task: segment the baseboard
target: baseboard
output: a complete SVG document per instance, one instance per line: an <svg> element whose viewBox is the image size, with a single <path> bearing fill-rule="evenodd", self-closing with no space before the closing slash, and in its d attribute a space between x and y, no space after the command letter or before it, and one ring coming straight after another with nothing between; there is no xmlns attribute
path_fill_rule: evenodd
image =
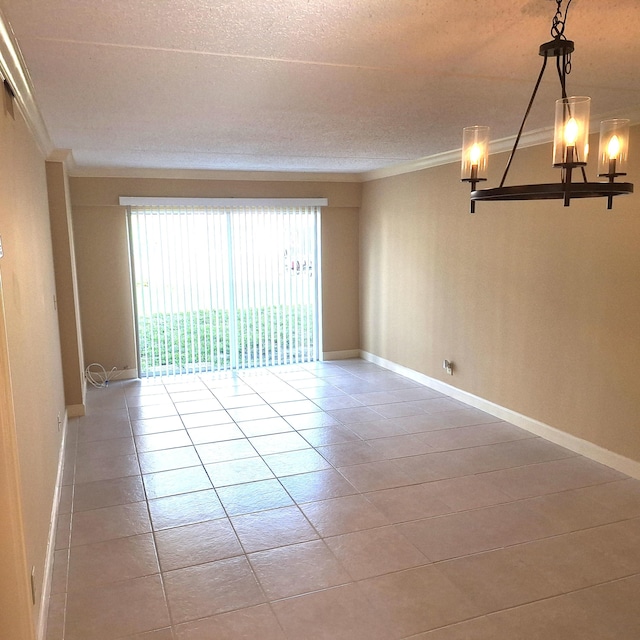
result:
<svg viewBox="0 0 640 640"><path fill-rule="evenodd" d="M591 442L570 434L562 430L539 421L460 389L454 386L365 351L360 351L360 357L442 393L473 407L483 411L552 442L634 478L640 479L640 462L623 456Z"/></svg>
<svg viewBox="0 0 640 640"><path fill-rule="evenodd" d="M137 369L125 369L123 370L117 370L112 373L109 377L110 381L134 379L138 378L138 374Z"/></svg>
<svg viewBox="0 0 640 640"><path fill-rule="evenodd" d="M59 454L57 474L53 499L47 544L47 549L43 572L40 607L37 624L36 636L38 640L42 640L46 639L48 613L53 571L55 545L56 529L62 485L68 423L68 416L65 411L62 427L62 435Z"/></svg>
<svg viewBox="0 0 640 640"><path fill-rule="evenodd" d="M336 351L328 352L322 352L322 361L338 360L342 360L356 358L360 358L360 350L357 349L353 350Z"/></svg>

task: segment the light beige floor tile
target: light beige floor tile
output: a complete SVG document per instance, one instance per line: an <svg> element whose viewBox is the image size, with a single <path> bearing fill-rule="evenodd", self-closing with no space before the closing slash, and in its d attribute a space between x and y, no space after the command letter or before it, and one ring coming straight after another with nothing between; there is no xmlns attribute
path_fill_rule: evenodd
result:
<svg viewBox="0 0 640 640"><path fill-rule="evenodd" d="M215 561L244 554L243 550L228 518L220 519L158 531L154 534L161 566L163 571L167 571Z"/></svg>
<svg viewBox="0 0 640 640"><path fill-rule="evenodd" d="M241 515L286 506L293 505L293 501L278 480L274 479L222 487L217 488L218 495L228 515Z"/></svg>
<svg viewBox="0 0 640 640"><path fill-rule="evenodd" d="M217 411L223 408L220 402L219 402L211 396L207 399L184 401L177 401L175 397L173 398L177 411L181 416L190 414L201 413L212 411Z"/></svg>
<svg viewBox="0 0 640 640"><path fill-rule="evenodd" d="M83 511L142 501L146 498L141 476L132 476L122 478L79 484L74 487L73 506L74 512Z"/></svg>
<svg viewBox="0 0 640 640"><path fill-rule="evenodd" d="M361 492L367 492L387 489L414 484L414 480L400 469L393 461L379 461L343 467L338 469L356 489Z"/></svg>
<svg viewBox="0 0 640 640"><path fill-rule="evenodd" d="M396 420L392 419L380 418L380 419L359 423L350 423L348 428L355 433L361 438L368 441L377 438L382 438L402 435L406 435L406 431ZM379 411L383 408L379 406L375 409Z"/></svg>
<svg viewBox="0 0 640 640"><path fill-rule="evenodd" d="M616 628L616 621L610 618L608 610L603 616L601 610L587 605L580 596L583 592L576 592L569 594L543 600L492 614L488 616L495 629L494 639L499 640L538 640L542 638L549 640L619 640L635 636L620 634ZM433 640L440 640L438 636ZM592 591L588 589L584 593Z"/></svg>
<svg viewBox="0 0 640 640"><path fill-rule="evenodd" d="M449 513L452 511L451 507L429 493L429 484L417 484L407 486L375 491L366 494L367 499L371 502L393 523L407 522Z"/></svg>
<svg viewBox="0 0 640 640"><path fill-rule="evenodd" d="M339 421L339 422L347 425L351 423L359 423L373 420L377 420L381 418L381 414L368 407L355 407L353 408L349 408L333 410L326 412L332 417Z"/></svg>
<svg viewBox="0 0 640 640"><path fill-rule="evenodd" d="M500 635L496 624L486 616L481 616L470 620L412 636L410 640L515 640L515 636L511 635Z"/></svg>
<svg viewBox="0 0 640 640"><path fill-rule="evenodd" d="M457 557L530 541L556 534L552 524L520 503L516 502L431 518L406 523L399 526L403 534L429 558L434 561Z"/></svg>
<svg viewBox="0 0 640 640"><path fill-rule="evenodd" d="M612 562L621 563L629 572L640 573L640 517L608 525L583 530L575 533L575 538L582 544L588 545L604 553L611 558Z"/></svg>
<svg viewBox="0 0 640 640"><path fill-rule="evenodd" d="M158 403L136 407L129 407L129 415L131 420L144 420L148 419L173 416L177 415L177 410L172 402L168 402L164 404Z"/></svg>
<svg viewBox="0 0 640 640"><path fill-rule="evenodd" d="M318 413L303 414L288 416L287 415L286 420L295 430L301 430L325 427L330 426L339 426L340 422L334 417L325 412L320 412Z"/></svg>
<svg viewBox="0 0 640 640"><path fill-rule="evenodd" d="M75 591L68 593L65 640L110 640L124 636L169 626L169 618L160 576L156 575L119 582L89 589Z"/></svg>
<svg viewBox="0 0 640 640"><path fill-rule="evenodd" d="M265 435L291 432L295 429L283 417L273 417L264 419L241 421L238 422L238 426L246 437L255 437Z"/></svg>
<svg viewBox="0 0 640 640"><path fill-rule="evenodd" d="M245 557L235 557L210 563L167 572L163 576L173 623L177 624L229 611L259 604L265 602L265 598Z"/></svg>
<svg viewBox="0 0 640 640"><path fill-rule="evenodd" d="M174 430L156 433L152 433L134 436L138 452L148 452L175 448L180 447L191 446L192 442L186 429L182 428L178 430Z"/></svg>
<svg viewBox="0 0 640 640"><path fill-rule="evenodd" d="M308 414L322 411L320 407L312 401L308 399L277 403L272 404L271 407L280 415L284 417L293 415Z"/></svg>
<svg viewBox="0 0 640 640"><path fill-rule="evenodd" d="M392 632L391 637L405 638L422 632L452 624L481 615L482 608L452 582L433 564L403 571L392 573L368 579L358 584L370 603L383 619Z"/></svg>
<svg viewBox="0 0 640 640"><path fill-rule="evenodd" d="M279 478L281 483L295 501L299 504L343 496L356 494L357 490L337 471L331 468L324 470Z"/></svg>
<svg viewBox="0 0 640 640"><path fill-rule="evenodd" d="M213 486L205 469L201 466L195 466L182 469L172 470L142 475L147 498L150 499L209 489Z"/></svg>
<svg viewBox="0 0 640 640"><path fill-rule="evenodd" d="M455 559L438 564L438 569L455 584L469 597L482 608L483 614L497 611L561 594L562 590L556 583L532 564L526 563L510 549L500 549L498 550Z"/></svg>
<svg viewBox="0 0 640 640"><path fill-rule="evenodd" d="M431 447L420 439L420 434L406 434L379 438L368 441L368 444L380 454L380 459L393 459L424 454L431 451Z"/></svg>
<svg viewBox="0 0 640 640"><path fill-rule="evenodd" d="M264 461L270 468L277 477L282 477L331 468L331 464L321 455L316 451L312 449L303 449L303 450L267 455L263 457Z"/></svg>
<svg viewBox="0 0 640 640"><path fill-rule="evenodd" d="M263 419L278 417L279 415L276 411L267 404L257 406L243 407L229 409L229 414L235 422L240 422Z"/></svg>
<svg viewBox="0 0 640 640"><path fill-rule="evenodd" d="M67 583L69 564L69 552L68 548L63 548L65 549L54 550L53 559L53 565L50 591L51 595L55 595L67 592Z"/></svg>
<svg viewBox="0 0 640 640"><path fill-rule="evenodd" d="M255 449L251 444L247 438L237 439L198 445L196 447L199 456L203 464L210 464L247 458L256 457L257 453Z"/></svg>
<svg viewBox="0 0 640 640"><path fill-rule="evenodd" d="M322 541L312 541L250 554L248 558L268 598L274 600L328 588L349 582L351 578Z"/></svg>
<svg viewBox="0 0 640 640"><path fill-rule="evenodd" d="M255 457L210 464L206 465L206 470L213 484L216 488L224 486L269 479L275 476L265 463L262 458Z"/></svg>
<svg viewBox="0 0 640 640"><path fill-rule="evenodd" d="M145 474L196 466L201 463L195 448L191 446L182 447L157 451L142 452L138 454L141 472Z"/></svg>
<svg viewBox="0 0 640 640"><path fill-rule="evenodd" d="M72 515L69 513L65 514L59 514L56 526L56 530L54 550L68 549L70 545L71 535L71 521Z"/></svg>
<svg viewBox="0 0 640 640"><path fill-rule="evenodd" d="M152 534L143 534L72 547L69 556L69 586L70 590L84 589L119 581L160 573Z"/></svg>
<svg viewBox="0 0 640 640"><path fill-rule="evenodd" d="M441 501L451 507L452 511L459 511L494 505L514 501L511 497L499 490L489 483L483 480L481 476L466 476L458 478L454 478L432 482L425 485L425 494Z"/></svg>
<svg viewBox="0 0 640 640"><path fill-rule="evenodd" d="M244 548L247 553L275 548L280 546L317 539L318 535L301 512L298 507L293 506L269 510L250 514L231 517L232 524Z"/></svg>
<svg viewBox="0 0 640 640"><path fill-rule="evenodd" d="M635 574L635 568L612 556L603 550L585 543L583 537L578 534L572 533L511 547L505 551L507 555L528 566L538 573L542 574L563 592L569 592Z"/></svg>
<svg viewBox="0 0 640 640"><path fill-rule="evenodd" d="M260 455L266 455L310 448L310 444L301 436L295 432L288 432L290 433L274 434L250 438L250 442Z"/></svg>
<svg viewBox="0 0 640 640"><path fill-rule="evenodd" d="M324 539L326 543L333 553L350 574L354 580L360 580L371 577L427 564L430 561L393 526L377 528L354 532Z"/></svg>
<svg viewBox="0 0 640 640"><path fill-rule="evenodd" d="M216 492L212 489L193 492L160 498L148 501L148 506L154 531L221 518L226 515Z"/></svg>
<svg viewBox="0 0 640 640"><path fill-rule="evenodd" d="M72 546L82 545L151 532L151 526L146 503L142 502L135 503L106 507L89 511L78 512L74 514L71 541Z"/></svg>
<svg viewBox="0 0 640 640"><path fill-rule="evenodd" d="M268 605L259 605L254 607L250 607L182 624L176 627L176 640L250 640L254 639L267 640L287 640L277 620Z"/></svg>
<svg viewBox="0 0 640 640"><path fill-rule="evenodd" d="M86 420L82 423L79 423L77 441L81 443L92 441L100 441L117 438L128 438L132 436L132 430L127 417L122 418L112 417L110 413L105 415L90 418L87 416L78 420Z"/></svg>
<svg viewBox="0 0 640 640"><path fill-rule="evenodd" d="M219 442L229 440L241 439L245 437L243 433L237 425L230 423L206 427L188 428L188 434L191 440L195 445L202 444Z"/></svg>
<svg viewBox="0 0 640 640"><path fill-rule="evenodd" d="M93 482L112 479L122 477L140 475L140 469L136 454L130 455L99 458L89 458L82 456L78 456L76 463L75 482L79 484L87 482Z"/></svg>
<svg viewBox="0 0 640 640"><path fill-rule="evenodd" d="M64 640L64 628L66 604L66 593L52 594L49 600L48 607L46 633L46 640Z"/></svg>
<svg viewBox="0 0 640 640"><path fill-rule="evenodd" d="M136 453L136 448L132 437L114 438L107 440L82 442L77 445L77 454L79 459L87 459L130 455Z"/></svg>
<svg viewBox="0 0 640 640"><path fill-rule="evenodd" d="M374 505L361 495L352 495L299 505L302 511L322 537L332 536L386 525L390 522Z"/></svg>
<svg viewBox="0 0 640 640"><path fill-rule="evenodd" d="M343 467L351 465L361 464L380 460L380 454L365 441L354 441L325 446L317 448L317 451L335 467Z"/></svg>
<svg viewBox="0 0 640 640"><path fill-rule="evenodd" d="M327 396L317 398L314 400L315 404L325 411L329 411L357 407L362 407L364 404L353 397L343 392L338 391L338 394L334 394Z"/></svg>
<svg viewBox="0 0 640 640"><path fill-rule="evenodd" d="M428 432L418 436L435 451L441 451L486 445L522 439L531 438L531 434L506 422L490 423Z"/></svg>
<svg viewBox="0 0 640 640"><path fill-rule="evenodd" d="M598 485L579 490L581 494L613 511L620 518L629 518L640 517L640 480L629 478Z"/></svg>
<svg viewBox="0 0 640 640"><path fill-rule="evenodd" d="M611 509L607 506L590 498L588 492L591 488L565 491L559 493L547 494L521 501L528 507L554 523L559 533L568 532L601 525L617 521L621 518L618 511Z"/></svg>
<svg viewBox="0 0 640 640"><path fill-rule="evenodd" d="M358 436L346 427L332 426L334 427L324 427L313 429L306 429L299 432L302 437L314 447L318 447L352 441L359 440Z"/></svg>
<svg viewBox="0 0 640 640"><path fill-rule="evenodd" d="M512 469L507 469L486 474L484 478L501 490L515 498L519 499L524 498L599 484L619 479L623 476L614 470L582 457L575 456L570 458L540 463Z"/></svg>
<svg viewBox="0 0 640 640"><path fill-rule="evenodd" d="M184 430L184 424L178 415L172 416L146 419L142 420L132 420L132 429L135 436L149 435L159 433Z"/></svg>
<svg viewBox="0 0 640 640"><path fill-rule="evenodd" d="M72 485L62 485L60 489L60 494L58 506L58 513L63 514L70 513L73 509L73 489Z"/></svg>
<svg viewBox="0 0 640 640"><path fill-rule="evenodd" d="M378 611L364 598L356 584L350 584L274 602L272 607L288 638L310 640L394 640L401 636L390 633Z"/></svg>
<svg viewBox="0 0 640 640"><path fill-rule="evenodd" d="M208 388L199 389L186 391L175 391L170 393L171 400L175 403L178 404L186 402L191 402L205 400L210 400L214 398L212 393Z"/></svg>
<svg viewBox="0 0 640 640"><path fill-rule="evenodd" d="M217 410L213 411L209 411L184 415L181 416L181 420L186 428L194 428L219 425L232 423L233 419L227 411L223 410Z"/></svg>
<svg viewBox="0 0 640 640"><path fill-rule="evenodd" d="M167 626L167 628L150 631L137 634L121 639L122 640L174 640L171 628Z"/></svg>

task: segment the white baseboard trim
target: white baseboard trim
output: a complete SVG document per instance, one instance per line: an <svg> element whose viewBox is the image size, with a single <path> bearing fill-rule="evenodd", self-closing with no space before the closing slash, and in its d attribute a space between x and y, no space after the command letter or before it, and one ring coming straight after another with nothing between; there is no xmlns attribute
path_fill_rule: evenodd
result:
<svg viewBox="0 0 640 640"><path fill-rule="evenodd" d="M634 460L621 455L588 441L502 406L451 385L365 351L360 351L361 358L385 368L449 396L466 404L490 414L552 442L634 478L640 479L640 462Z"/></svg>
<svg viewBox="0 0 640 640"><path fill-rule="evenodd" d="M53 572L55 544L59 506L61 493L65 457L68 422L68 416L65 410L62 428L62 435L59 454L57 474L51 512L47 545L47 549L42 578L40 605L36 631L38 640L45 640L47 631L47 622Z"/></svg>
<svg viewBox="0 0 640 640"><path fill-rule="evenodd" d="M342 360L356 358L360 358L361 351L357 349L353 350L336 351L328 352L322 352L322 361L338 360Z"/></svg>
<svg viewBox="0 0 640 640"><path fill-rule="evenodd" d="M112 375L110 375L110 381L123 380L134 379L138 378L138 374L137 369L130 369L118 370L114 371Z"/></svg>

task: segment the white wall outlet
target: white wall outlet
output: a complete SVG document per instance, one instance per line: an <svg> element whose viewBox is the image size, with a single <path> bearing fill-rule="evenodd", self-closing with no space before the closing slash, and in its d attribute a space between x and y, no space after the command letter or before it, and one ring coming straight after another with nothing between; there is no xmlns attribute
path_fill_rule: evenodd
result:
<svg viewBox="0 0 640 640"><path fill-rule="evenodd" d="M445 359L443 362L443 367L448 375L453 375L453 362L449 361Z"/></svg>

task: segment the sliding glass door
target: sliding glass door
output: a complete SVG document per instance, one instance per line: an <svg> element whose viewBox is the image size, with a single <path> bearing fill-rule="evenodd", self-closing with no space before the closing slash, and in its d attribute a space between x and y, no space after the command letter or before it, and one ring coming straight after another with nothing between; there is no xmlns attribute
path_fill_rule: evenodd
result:
<svg viewBox="0 0 640 640"><path fill-rule="evenodd" d="M129 222L140 377L308 362L317 359L319 348L319 249L318 244L319 206L245 206L239 207L129 206Z"/></svg>

